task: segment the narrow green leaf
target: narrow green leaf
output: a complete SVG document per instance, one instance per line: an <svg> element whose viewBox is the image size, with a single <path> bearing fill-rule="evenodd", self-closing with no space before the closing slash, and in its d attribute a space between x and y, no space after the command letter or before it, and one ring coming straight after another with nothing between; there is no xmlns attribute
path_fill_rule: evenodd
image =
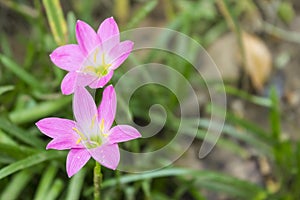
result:
<svg viewBox="0 0 300 200"><path fill-rule="evenodd" d="M38 15L38 11L31 7L27 5L17 1L7 0L1 0L1 4L21 14L26 17L32 18L36 18L40 15Z"/></svg>
<svg viewBox="0 0 300 200"><path fill-rule="evenodd" d="M67 26L66 22L64 18L63 11L59 0L43 0L43 4L45 7L48 20L54 39L58 46L59 45L63 45L67 43Z"/></svg>
<svg viewBox="0 0 300 200"><path fill-rule="evenodd" d="M208 119L203 119L201 120L200 121L200 126L204 128L208 128L210 125L212 129L216 128L216 130L220 130L222 127L222 129L225 134L235 138L248 144L254 147L255 147L261 152L267 155L271 155L272 149L268 141L260 140L262 139L256 136L258 135L252 134L248 134L250 133L246 130L248 129L240 130L228 124L223 124L225 125L216 122L212 122Z"/></svg>
<svg viewBox="0 0 300 200"><path fill-rule="evenodd" d="M30 172L25 170L16 174L5 188L0 197L0 199L7 200L22 199L20 196L21 193L23 189L27 186L28 182L32 179L33 175L34 174Z"/></svg>
<svg viewBox="0 0 300 200"><path fill-rule="evenodd" d="M35 194L34 200L37 200L44 199L49 190L50 187L53 183L53 181L56 175L58 169L57 166L53 165L50 165L46 170L41 179L38 186L37 190Z"/></svg>
<svg viewBox="0 0 300 200"><path fill-rule="evenodd" d="M270 121L272 133L273 138L277 140L275 141L279 141L280 140L281 126L280 128L281 121L280 117L279 104L279 100L275 87L271 88L270 99L272 103L272 105L270 115Z"/></svg>
<svg viewBox="0 0 300 200"><path fill-rule="evenodd" d="M20 170L22 170L40 163L53 159L63 157L65 156L65 153L61 152L53 151L46 151L48 152L44 152L33 155L21 160L11 164L1 169L0 170L0 179L2 179Z"/></svg>
<svg viewBox="0 0 300 200"><path fill-rule="evenodd" d="M84 180L86 172L86 170L87 169L83 168L77 174L72 177L67 191L67 195L65 199L68 200L75 200L80 199L80 193L81 193Z"/></svg>
<svg viewBox="0 0 300 200"><path fill-rule="evenodd" d="M72 98L71 96L65 96L59 99L45 102L39 104L32 108L29 108L21 110L14 111L9 114L9 117L12 122L16 124L20 124L34 121L50 115L60 110L65 107L65 106L71 102Z"/></svg>
<svg viewBox="0 0 300 200"><path fill-rule="evenodd" d="M27 84L33 88L38 89L42 89L42 86L40 81L39 81L33 76L25 70L14 61L8 57L2 54L0 54L0 61L3 65L5 67L9 70L11 71L22 80Z"/></svg>
<svg viewBox="0 0 300 200"><path fill-rule="evenodd" d="M9 85L5 86L1 86L0 89L0 95L1 95L6 92L10 91L14 89L14 86L12 85Z"/></svg>
<svg viewBox="0 0 300 200"><path fill-rule="evenodd" d="M274 138L270 137L270 136L269 132L266 131L260 127L256 124L249 121L241 118L228 111L226 113L226 118L227 120L235 125L245 128L246 131L254 135L258 138L264 142L268 143L271 145L275 143ZM220 114L221 116L224 112L224 109L216 106L214 106L214 114L218 115ZM211 113L211 106L213 105L207 105L209 106L205 109L210 113Z"/></svg>
<svg viewBox="0 0 300 200"><path fill-rule="evenodd" d="M46 200L56 200L59 195L63 189L64 187L64 182L60 179L56 179L53 184L53 185L48 192L45 197L45 198L42 199Z"/></svg>
<svg viewBox="0 0 300 200"><path fill-rule="evenodd" d="M69 39L69 43L76 43L75 29L76 25L76 17L74 13L74 12L71 11L67 13L67 22L69 33L68 31L69 37L68 35Z"/></svg>
<svg viewBox="0 0 300 200"><path fill-rule="evenodd" d="M265 195L265 191L260 187L248 182L229 176L219 173L210 171L202 170L204 171L188 169L180 168L167 168L169 169L164 169L152 172L140 174L123 175L120 180L115 179L115 178L104 181L101 188L111 187L117 185L119 180L122 185L125 184L138 181L143 180L158 178L173 176L178 176L185 177L190 176L195 178L196 182L204 187L209 188L217 192L223 192L233 196L237 196L243 199L253 199L259 196ZM221 185L223 187L216 187ZM209 181L210 185L207 184ZM215 187L212 187L213 184Z"/></svg>
<svg viewBox="0 0 300 200"><path fill-rule="evenodd" d="M13 137L8 136L8 134L2 131L4 130L0 129L0 139L1 143L13 145L14 145L18 144L11 138Z"/></svg>
<svg viewBox="0 0 300 200"><path fill-rule="evenodd" d="M15 159L20 159L33 154L36 153L37 153L38 150L31 148L26 147L19 145L13 144L7 144L0 142L0 149L1 155L7 155Z"/></svg>
<svg viewBox="0 0 300 200"><path fill-rule="evenodd" d="M24 130L13 124L9 121L3 117L0 116L0 129L1 129L6 132L6 133L15 137L21 141L32 146L40 148L44 146L44 142L36 137L28 137L28 133Z"/></svg>
<svg viewBox="0 0 300 200"><path fill-rule="evenodd" d="M226 93L229 94L234 95L241 98L258 105L267 107L271 107L272 103L271 103L270 99L262 97L252 95L244 91L238 89L231 86L225 86L225 88ZM217 91L220 87L220 90L222 91L221 89L224 88L224 86L217 86Z"/></svg>
<svg viewBox="0 0 300 200"><path fill-rule="evenodd" d="M126 28L126 29L130 29L133 28L147 16L156 6L158 2L157 0L149 0L151 1L147 1L144 6L139 9L137 13L135 13L129 22Z"/></svg>

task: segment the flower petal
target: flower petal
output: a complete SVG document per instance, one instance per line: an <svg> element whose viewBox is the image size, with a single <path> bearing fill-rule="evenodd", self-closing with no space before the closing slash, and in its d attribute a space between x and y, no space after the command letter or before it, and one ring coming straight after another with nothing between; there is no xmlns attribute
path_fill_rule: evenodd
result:
<svg viewBox="0 0 300 200"><path fill-rule="evenodd" d="M50 58L53 63L62 69L69 71L74 71L80 68L83 61L84 61L84 57L82 52L79 46L74 44L69 44L57 48L50 54Z"/></svg>
<svg viewBox="0 0 300 200"><path fill-rule="evenodd" d="M120 125L113 127L110 131L110 133L108 137L108 141L111 143L116 143L128 141L134 139L141 137L141 135L134 127L127 125Z"/></svg>
<svg viewBox="0 0 300 200"><path fill-rule="evenodd" d="M119 149L117 144L105 144L97 148L91 149L88 150L93 158L102 165L108 168L115 170L117 167L119 163L120 159L120 154Z"/></svg>
<svg viewBox="0 0 300 200"><path fill-rule="evenodd" d="M84 147L78 144L77 145L77 140L78 142L80 138L79 136L74 134L75 135L67 136L60 136L55 138L50 142L48 144L46 148L47 149L51 149L62 150L74 148L82 148Z"/></svg>
<svg viewBox="0 0 300 200"><path fill-rule="evenodd" d="M94 88L92 89L101 88L105 86L108 81L109 83L109 81L113 75L113 73L115 72L111 71L105 76L104 76L90 84L89 87Z"/></svg>
<svg viewBox="0 0 300 200"><path fill-rule="evenodd" d="M36 124L40 131L49 137L54 138L60 137L63 136L70 136L76 135L76 134L72 128L75 127L75 122L71 120L59 118L53 118L55 117L51 118L45 118L41 120L39 120Z"/></svg>
<svg viewBox="0 0 300 200"><path fill-rule="evenodd" d="M109 130L114 120L115 116L117 103L116 100L116 94L114 89L112 85L110 85L106 87L103 92L102 99L101 103L98 108L98 120L100 123L103 119L104 123L104 127L105 131Z"/></svg>
<svg viewBox="0 0 300 200"><path fill-rule="evenodd" d="M100 40L98 36L92 27L91 27L86 23L82 21L78 20L76 26L76 35L77 41L79 45L85 56L86 56L100 44Z"/></svg>
<svg viewBox="0 0 300 200"><path fill-rule="evenodd" d="M83 87L76 87L74 94L73 105L73 111L78 125L84 130L86 130L86 126L89 126L97 114L97 108L95 104L94 100L88 91Z"/></svg>
<svg viewBox="0 0 300 200"><path fill-rule="evenodd" d="M108 69L113 70L119 67L127 58L131 52L133 48L134 43L132 41L128 41L128 40L120 43L116 46L110 50L109 55L109 56L111 60L112 66Z"/></svg>
<svg viewBox="0 0 300 200"><path fill-rule="evenodd" d="M74 89L76 84L77 78L77 72L73 72L75 71L71 72L70 72L66 75L62 81L61 86L61 90L64 95L68 95L73 93L74 91Z"/></svg>
<svg viewBox="0 0 300 200"><path fill-rule="evenodd" d="M112 17L105 19L100 25L97 32L97 33L100 39L104 50L108 51L113 47L117 45L120 41L119 29L113 17Z"/></svg>
<svg viewBox="0 0 300 200"><path fill-rule="evenodd" d="M71 149L67 157L66 166L67 173L69 177L73 176L75 174L87 163L91 156L90 156L89 152L85 149Z"/></svg>

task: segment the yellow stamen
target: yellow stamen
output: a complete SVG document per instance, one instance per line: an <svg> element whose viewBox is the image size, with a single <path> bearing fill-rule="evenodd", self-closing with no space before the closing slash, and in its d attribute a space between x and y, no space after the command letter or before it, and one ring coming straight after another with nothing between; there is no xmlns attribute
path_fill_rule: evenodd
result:
<svg viewBox="0 0 300 200"><path fill-rule="evenodd" d="M97 59L97 55L99 51L98 47L95 51L94 56L94 61L96 64Z"/></svg>
<svg viewBox="0 0 300 200"><path fill-rule="evenodd" d="M105 63L105 56L103 52L102 55L102 66L103 66L107 65Z"/></svg>
<svg viewBox="0 0 300 200"><path fill-rule="evenodd" d="M76 144L79 144L81 141L82 140L81 137L76 141Z"/></svg>
<svg viewBox="0 0 300 200"><path fill-rule="evenodd" d="M102 133L104 130L104 119L102 119L100 125L100 129Z"/></svg>
<svg viewBox="0 0 300 200"><path fill-rule="evenodd" d="M84 70L84 72L95 72L95 67L91 66L86 66Z"/></svg>
<svg viewBox="0 0 300 200"><path fill-rule="evenodd" d="M102 61L101 65L97 66L86 66L83 71L84 72L88 73L89 72L94 73L99 77L106 75L108 72L108 68L113 64L106 64L105 61L105 55L106 54L102 53ZM93 59L96 65L97 58L97 55L99 51L99 49L96 49L94 55L93 54Z"/></svg>
<svg viewBox="0 0 300 200"><path fill-rule="evenodd" d="M75 127L71 128L82 138L80 139L86 140L86 138L84 134Z"/></svg>
<svg viewBox="0 0 300 200"><path fill-rule="evenodd" d="M93 126L94 126L97 115L96 113L92 119L91 126L89 127L93 128Z"/></svg>

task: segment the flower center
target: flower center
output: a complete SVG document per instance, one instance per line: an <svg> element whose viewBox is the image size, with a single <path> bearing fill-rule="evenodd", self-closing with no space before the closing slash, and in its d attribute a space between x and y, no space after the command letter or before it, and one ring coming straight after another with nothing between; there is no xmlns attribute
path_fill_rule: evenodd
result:
<svg viewBox="0 0 300 200"><path fill-rule="evenodd" d="M71 128L81 137L77 140L76 144L82 143L86 148L90 149L98 147L102 145L105 139L105 138L109 135L105 133L104 126L104 119L101 120L101 123L99 123L98 127L94 127L97 115L95 115L92 120L89 129L90 134L85 134L79 129L75 127ZM88 136L90 137L87 137Z"/></svg>
<svg viewBox="0 0 300 200"><path fill-rule="evenodd" d="M100 55L99 50L99 48L96 48L94 52L89 55L89 57L85 63L82 71L85 73L92 73L92 74L97 76L98 77L102 77L108 74L109 70L109 67L113 64L106 63L105 60L105 54L103 51Z"/></svg>

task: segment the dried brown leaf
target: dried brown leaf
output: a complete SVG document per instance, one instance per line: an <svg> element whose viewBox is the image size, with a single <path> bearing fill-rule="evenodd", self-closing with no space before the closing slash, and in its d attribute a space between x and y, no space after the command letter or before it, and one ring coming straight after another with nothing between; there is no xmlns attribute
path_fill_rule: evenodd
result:
<svg viewBox="0 0 300 200"><path fill-rule="evenodd" d="M244 65L245 63L245 69L249 76L255 89L259 90L257 91L262 91L263 89L264 84L268 79L271 73L272 67L272 57L270 52L268 48L262 40L255 36L245 32L243 32L242 35L242 39L245 56L245 60Z"/></svg>

